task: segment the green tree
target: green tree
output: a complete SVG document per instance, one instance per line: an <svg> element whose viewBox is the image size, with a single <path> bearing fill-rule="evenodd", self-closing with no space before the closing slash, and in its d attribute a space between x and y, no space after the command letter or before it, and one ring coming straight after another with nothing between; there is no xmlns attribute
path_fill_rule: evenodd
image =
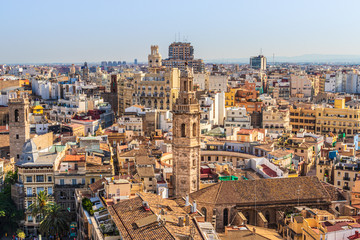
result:
<svg viewBox="0 0 360 240"><path fill-rule="evenodd" d="M29 210L32 214L35 217L39 215L40 215L40 218L43 219L46 213L46 210L49 204L49 195L44 191L40 191L37 195L35 202L33 203L29 206Z"/></svg>
<svg viewBox="0 0 360 240"><path fill-rule="evenodd" d="M23 219L23 212L19 210L17 210L16 206L11 198L11 184L15 184L17 177L17 172L8 172L6 175L3 188L0 192L0 237L3 236L6 232L9 235L15 232L18 227L18 222Z"/></svg>
<svg viewBox="0 0 360 240"><path fill-rule="evenodd" d="M20 229L18 229L16 233L18 238L23 239L27 238L26 237L25 233Z"/></svg>
<svg viewBox="0 0 360 240"><path fill-rule="evenodd" d="M93 213L92 207L93 205L90 200L91 199L85 198L83 198L82 203L83 208L91 215L93 215L94 211Z"/></svg>
<svg viewBox="0 0 360 240"><path fill-rule="evenodd" d="M15 184L18 178L18 172L16 171L14 172L11 171L7 172L7 173L5 177L5 180L4 181L5 185L10 185Z"/></svg>
<svg viewBox="0 0 360 240"><path fill-rule="evenodd" d="M55 237L59 239L66 234L69 228L68 219L59 205L55 203L49 203L45 208L45 215L44 219L40 222L40 226L39 229L42 234L46 236L50 235Z"/></svg>

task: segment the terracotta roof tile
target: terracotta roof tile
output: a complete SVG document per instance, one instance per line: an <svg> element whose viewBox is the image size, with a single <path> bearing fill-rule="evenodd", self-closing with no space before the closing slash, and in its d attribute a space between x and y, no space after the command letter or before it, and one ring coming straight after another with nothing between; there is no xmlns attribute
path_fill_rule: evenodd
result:
<svg viewBox="0 0 360 240"><path fill-rule="evenodd" d="M63 162L80 162L84 161L85 163L85 155L65 155L65 158L64 156Z"/></svg>
<svg viewBox="0 0 360 240"><path fill-rule="evenodd" d="M142 199L139 197L135 197L137 198L122 201L108 208L111 215L117 227L124 239L139 240L147 239L152 240L160 240L175 239L175 237L167 230L165 226L159 226L157 222L148 225L143 227L138 228L134 227L135 222L146 217L148 217L154 214L152 211L146 211L142 206Z"/></svg>
<svg viewBox="0 0 360 240"><path fill-rule="evenodd" d="M223 182L213 185L190 194L190 197L200 203L207 204L252 204L254 200L255 185L256 187L257 197L256 201L259 205L260 203L269 204L284 201L298 201L298 196L297 191L300 187L301 194L300 195L300 200L309 201L315 201L319 200L324 201L330 201L330 196L317 177L313 176L305 176L307 177L287 178L261 179L253 180L244 180Z"/></svg>

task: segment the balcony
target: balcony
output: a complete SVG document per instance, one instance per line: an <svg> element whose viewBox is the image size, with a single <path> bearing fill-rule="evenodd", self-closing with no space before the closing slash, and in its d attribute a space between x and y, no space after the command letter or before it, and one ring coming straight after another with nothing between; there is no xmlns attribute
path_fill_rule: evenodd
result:
<svg viewBox="0 0 360 240"><path fill-rule="evenodd" d="M345 186L344 185L343 190L350 190L350 187L349 186Z"/></svg>
<svg viewBox="0 0 360 240"><path fill-rule="evenodd" d="M343 177L343 180L348 181L350 181L350 177Z"/></svg>
<svg viewBox="0 0 360 240"><path fill-rule="evenodd" d="M62 184L64 185L60 184L55 184L55 188L59 189L60 188L82 188L86 185L84 184Z"/></svg>

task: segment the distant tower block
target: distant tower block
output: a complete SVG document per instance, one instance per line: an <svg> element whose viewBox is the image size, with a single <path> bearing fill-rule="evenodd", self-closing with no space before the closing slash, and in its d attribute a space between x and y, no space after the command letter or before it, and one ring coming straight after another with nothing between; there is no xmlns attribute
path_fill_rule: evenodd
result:
<svg viewBox="0 0 360 240"><path fill-rule="evenodd" d="M151 53L152 54L148 55L148 63L149 67L161 67L162 65L162 58L159 52L159 47L156 45L152 45L151 48Z"/></svg>
<svg viewBox="0 0 360 240"><path fill-rule="evenodd" d="M27 96L23 96L23 98L21 97L9 99L9 105L8 103L9 111L9 119L10 121L9 126L10 148L10 157L14 157L16 163L20 158L20 154L22 153L22 149L24 144L30 137L29 109L29 100Z"/></svg>

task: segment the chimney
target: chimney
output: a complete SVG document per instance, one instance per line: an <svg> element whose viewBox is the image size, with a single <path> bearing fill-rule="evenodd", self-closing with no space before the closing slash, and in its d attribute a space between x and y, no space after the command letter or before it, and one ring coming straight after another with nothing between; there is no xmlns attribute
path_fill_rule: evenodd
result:
<svg viewBox="0 0 360 240"><path fill-rule="evenodd" d="M184 217L179 217L178 219L178 223L179 227L183 227L184 225Z"/></svg>
<svg viewBox="0 0 360 240"><path fill-rule="evenodd" d="M190 218L188 214L186 214L185 219L185 226L189 226L190 224Z"/></svg>
<svg viewBox="0 0 360 240"><path fill-rule="evenodd" d="M185 206L189 206L190 205L189 200L189 196L190 195L186 194L185 201Z"/></svg>
<svg viewBox="0 0 360 240"><path fill-rule="evenodd" d="M193 204L191 207L191 213L196 213L197 211L196 201L194 199Z"/></svg>

